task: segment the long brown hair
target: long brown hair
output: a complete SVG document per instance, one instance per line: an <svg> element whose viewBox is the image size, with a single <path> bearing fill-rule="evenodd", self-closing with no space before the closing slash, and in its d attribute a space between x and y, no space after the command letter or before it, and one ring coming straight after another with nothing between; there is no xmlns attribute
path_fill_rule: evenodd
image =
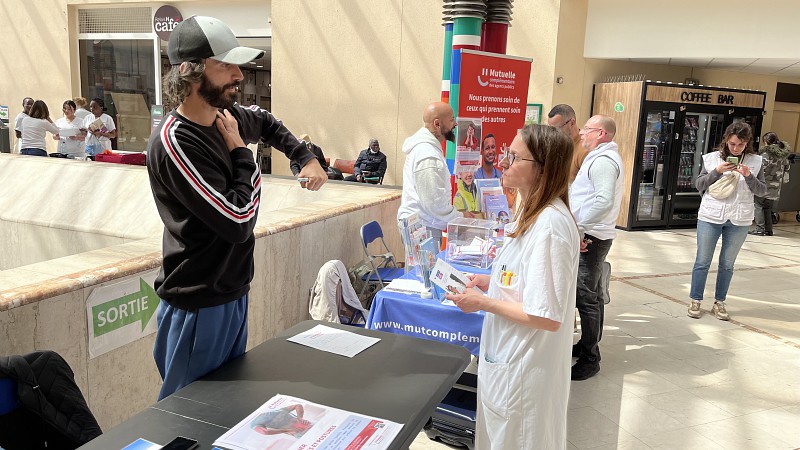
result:
<svg viewBox="0 0 800 450"><path fill-rule="evenodd" d="M727 145L728 140L734 135L742 141L748 142L739 162L742 163L746 154L754 153L755 151L753 147L753 133L751 128L746 122L737 122L731 124L726 128L721 142L719 146L720 156L724 162L728 157L733 156L730 152Z"/></svg>
<svg viewBox="0 0 800 450"><path fill-rule="evenodd" d="M573 142L564 134L553 127L533 124L525 127L520 132L523 142L533 158L538 174L526 197L522 199L521 208L517 213L515 219L519 221L515 230L507 235L511 237L517 237L525 234L545 208L549 206L556 198L560 198L569 207L568 195L569 175L573 151Z"/></svg>
<svg viewBox="0 0 800 450"><path fill-rule="evenodd" d="M41 100L36 100L33 104L30 110L29 115L31 117L40 119L44 119L46 120L49 116L49 110L45 102Z"/></svg>

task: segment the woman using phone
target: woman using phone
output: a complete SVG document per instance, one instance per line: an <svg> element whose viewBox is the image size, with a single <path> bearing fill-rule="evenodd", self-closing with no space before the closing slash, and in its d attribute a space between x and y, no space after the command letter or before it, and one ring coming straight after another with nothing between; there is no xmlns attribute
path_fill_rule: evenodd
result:
<svg viewBox="0 0 800 450"><path fill-rule="evenodd" d="M701 307L707 276L717 242L722 236L722 248L720 253L712 313L718 320L729 320L730 316L725 304L727 294L733 274L734 262L747 236L749 227L754 218L754 195L763 196L766 192L761 156L755 154L753 147L753 134L749 125L743 122L730 124L726 129L718 151L712 152L703 156L703 167L696 181L696 187L703 194L698 214L696 259L693 267L690 292L691 301L688 311L689 317L698 318L702 315ZM709 187L724 175L738 177L736 188L727 198L716 198L708 192Z"/></svg>
<svg viewBox="0 0 800 450"><path fill-rule="evenodd" d="M571 352L580 242L578 229L568 206L568 187L573 144L568 137L550 126L528 125L518 133L501 164L506 185L518 189L523 201L514 221L505 228L506 239L493 264L491 275L472 275L463 294L447 295L463 312L486 311L482 332L478 370L478 399L476 433L476 449L566 449L566 423L571 371Z"/></svg>

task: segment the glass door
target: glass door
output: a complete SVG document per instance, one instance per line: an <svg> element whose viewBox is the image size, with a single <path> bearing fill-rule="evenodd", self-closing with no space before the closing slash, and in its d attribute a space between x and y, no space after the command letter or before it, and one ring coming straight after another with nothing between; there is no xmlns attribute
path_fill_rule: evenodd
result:
<svg viewBox="0 0 800 450"><path fill-rule="evenodd" d="M667 196L671 201L670 225L690 225L696 223L700 200L700 194L695 186L696 180L702 169L702 156L718 147L724 131L724 114L686 112L683 118L683 128L680 134L680 146L674 179L674 195Z"/></svg>
<svg viewBox="0 0 800 450"><path fill-rule="evenodd" d="M662 224L665 218L664 210L666 191L665 175L667 171L665 166L669 159L669 151L672 140L673 129L676 114L674 110L649 109L644 116L643 132L642 139L639 144L640 152L640 159L637 176L638 188L635 215L636 226L652 226Z"/></svg>

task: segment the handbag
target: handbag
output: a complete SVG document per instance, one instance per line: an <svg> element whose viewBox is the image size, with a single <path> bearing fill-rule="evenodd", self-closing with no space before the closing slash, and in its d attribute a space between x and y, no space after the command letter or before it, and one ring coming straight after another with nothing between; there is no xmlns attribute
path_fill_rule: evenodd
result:
<svg viewBox="0 0 800 450"><path fill-rule="evenodd" d="M740 174L737 172L731 171L725 174L715 182L708 188L708 193L714 198L720 200L730 197L737 189Z"/></svg>

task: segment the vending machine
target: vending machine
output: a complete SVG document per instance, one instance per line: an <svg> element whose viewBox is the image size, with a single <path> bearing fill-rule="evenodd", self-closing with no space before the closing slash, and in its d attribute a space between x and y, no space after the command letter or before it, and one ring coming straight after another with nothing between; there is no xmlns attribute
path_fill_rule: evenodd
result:
<svg viewBox="0 0 800 450"><path fill-rule="evenodd" d="M617 124L616 141L625 167L623 205L617 223L618 227L630 230L696 226L701 194L694 186L702 167L702 155L718 149L725 129L731 122L746 121L753 129L756 149L761 135L761 125L766 92L645 81L641 82L603 83L595 84L592 114L603 114L613 117Z"/></svg>

